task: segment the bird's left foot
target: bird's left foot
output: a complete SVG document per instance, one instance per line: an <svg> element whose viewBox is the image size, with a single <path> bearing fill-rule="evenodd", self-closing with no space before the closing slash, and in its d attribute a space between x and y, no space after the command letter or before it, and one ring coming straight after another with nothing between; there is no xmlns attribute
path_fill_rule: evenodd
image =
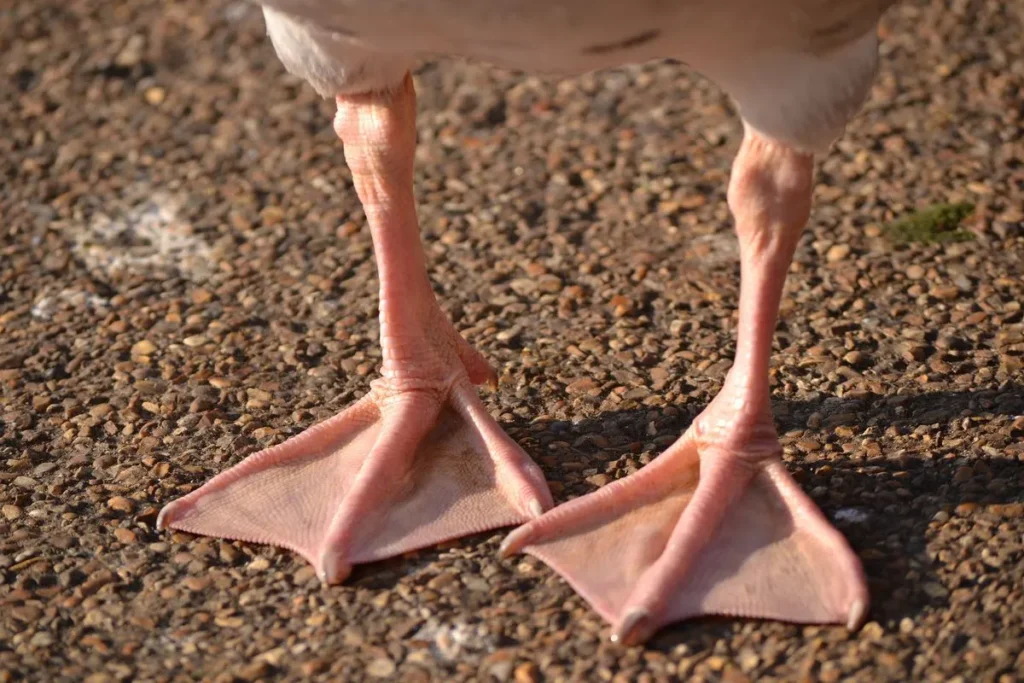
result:
<svg viewBox="0 0 1024 683"><path fill-rule="evenodd" d="M840 623L856 628L866 614L868 594L861 564L846 541L792 479L779 458L780 448L767 404L751 416L741 398L742 392L727 387L671 448L639 472L553 510L513 531L502 546L504 555L524 551L541 559L566 579L613 627L612 640L630 644L641 643L666 623L703 615L769 618L801 623Z"/></svg>

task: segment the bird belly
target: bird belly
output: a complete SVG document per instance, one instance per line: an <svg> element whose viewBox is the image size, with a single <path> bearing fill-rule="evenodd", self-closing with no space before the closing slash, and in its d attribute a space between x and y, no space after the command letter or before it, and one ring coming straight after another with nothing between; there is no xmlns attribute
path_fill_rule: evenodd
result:
<svg viewBox="0 0 1024 683"><path fill-rule="evenodd" d="M717 41L709 40L720 18L709 0L564 0L560 1L525 0L266 0L264 4L334 34L336 40L350 43L356 50L423 57L440 55L465 57L524 71L573 74L659 58L675 58L690 62L687 55L699 55L705 62L721 51L721 30Z"/></svg>

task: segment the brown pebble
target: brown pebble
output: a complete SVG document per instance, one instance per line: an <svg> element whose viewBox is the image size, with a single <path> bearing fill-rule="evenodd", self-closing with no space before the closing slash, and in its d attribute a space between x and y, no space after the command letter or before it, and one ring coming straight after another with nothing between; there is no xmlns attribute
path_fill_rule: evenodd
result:
<svg viewBox="0 0 1024 683"><path fill-rule="evenodd" d="M184 587L190 591L195 592L203 591L211 585L212 579L207 576L190 576L181 581L181 583Z"/></svg>
<svg viewBox="0 0 1024 683"><path fill-rule="evenodd" d="M89 412L91 416L98 418L104 418L113 412L113 408L107 403L101 403L92 407Z"/></svg>
<svg viewBox="0 0 1024 683"><path fill-rule="evenodd" d="M137 536L132 530L125 528L116 528L113 533L116 539L123 544L134 544L137 540Z"/></svg>
<svg viewBox="0 0 1024 683"><path fill-rule="evenodd" d="M299 668L303 676L311 676L326 671L329 665L327 661L322 659L313 659L301 663Z"/></svg>
<svg viewBox="0 0 1024 683"><path fill-rule="evenodd" d="M131 348L131 356L148 356L153 354L158 348L149 340L144 339L135 343Z"/></svg>
<svg viewBox="0 0 1024 683"><path fill-rule="evenodd" d="M826 253L826 261L831 263L840 261L846 258L850 254L851 248L849 244L838 244L831 247Z"/></svg>
<svg viewBox="0 0 1024 683"><path fill-rule="evenodd" d="M366 669L366 673L370 676L376 678L387 678L393 675L396 670L396 665L390 658L380 657L370 662Z"/></svg>
<svg viewBox="0 0 1024 683"><path fill-rule="evenodd" d="M588 393L597 389L597 384L592 378L582 378L572 382L566 387L566 391L571 394L577 394Z"/></svg>
<svg viewBox="0 0 1024 683"><path fill-rule="evenodd" d="M539 676L539 671L536 665L532 662L526 662L516 667L514 673L514 679L515 683L538 683L540 679Z"/></svg>
<svg viewBox="0 0 1024 683"><path fill-rule="evenodd" d="M134 507L133 503L129 499L119 496L111 497L107 502L107 506L113 510L126 513L130 513Z"/></svg>
<svg viewBox="0 0 1024 683"><path fill-rule="evenodd" d="M273 667L267 662L263 660L257 660L237 670L236 676L244 681L254 681L258 679L263 678L273 673Z"/></svg>

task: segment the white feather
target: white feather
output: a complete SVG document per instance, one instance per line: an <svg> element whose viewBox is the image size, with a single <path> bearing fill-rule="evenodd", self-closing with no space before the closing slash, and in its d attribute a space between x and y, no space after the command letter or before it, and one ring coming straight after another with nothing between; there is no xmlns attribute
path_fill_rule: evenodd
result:
<svg viewBox="0 0 1024 683"><path fill-rule="evenodd" d="M308 81L323 96L392 89L423 58L440 55L465 56L524 71L572 74L661 58L680 59L719 83L736 101L746 124L767 136L808 151L822 151L829 146L860 107L874 78L877 51L876 22L891 0L534 0L263 0L268 32L285 68Z"/></svg>

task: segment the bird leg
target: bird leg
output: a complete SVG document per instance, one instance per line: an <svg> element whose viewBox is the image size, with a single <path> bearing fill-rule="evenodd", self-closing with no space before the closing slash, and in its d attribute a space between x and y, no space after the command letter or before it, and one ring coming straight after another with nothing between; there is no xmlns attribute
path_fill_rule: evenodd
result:
<svg viewBox="0 0 1024 683"><path fill-rule="evenodd" d="M380 281L380 336L383 353L381 377L373 382L369 394L338 415L277 446L255 454L162 510L159 525L201 534L276 545L295 550L314 565L323 582L341 583L356 563L377 560L450 539L535 518L552 504L542 472L490 417L472 384L495 383L495 374L484 359L455 330L437 305L427 274L412 188L416 108L413 82L409 75L394 93L338 97L335 125L371 230Z"/></svg>
<svg viewBox="0 0 1024 683"><path fill-rule="evenodd" d="M552 566L613 626L612 639L627 643L642 642L665 623L706 614L769 618L806 623L843 623L855 628L866 614L868 595L861 565L847 543L785 470L770 407L769 368L771 345L786 275L810 209L813 175L813 158L748 131L733 167L728 196L740 242L741 274L738 334L735 361L719 394L674 445L639 472L557 508L513 531L502 546L504 554L525 550Z"/></svg>

